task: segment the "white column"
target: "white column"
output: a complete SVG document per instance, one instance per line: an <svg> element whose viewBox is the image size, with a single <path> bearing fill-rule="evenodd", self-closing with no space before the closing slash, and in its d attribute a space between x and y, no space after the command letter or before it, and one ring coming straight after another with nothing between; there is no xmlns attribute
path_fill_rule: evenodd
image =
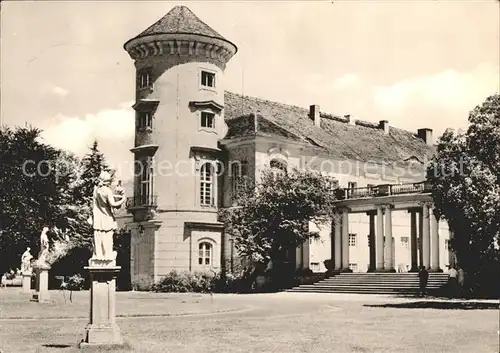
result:
<svg viewBox="0 0 500 353"><path fill-rule="evenodd" d="M439 219L433 211L430 216L431 230L431 270L437 272L441 271L439 261ZM431 210L434 211L434 209Z"/></svg>
<svg viewBox="0 0 500 353"><path fill-rule="evenodd" d="M385 208L385 262L384 266L386 271L390 271L394 270L394 265L393 254L392 247L393 249L392 232L392 206L388 204Z"/></svg>
<svg viewBox="0 0 500 353"><path fill-rule="evenodd" d="M342 255L341 248L341 218L339 214L336 214L334 218L334 258L335 270L340 271L341 267L342 267L341 258L341 253Z"/></svg>
<svg viewBox="0 0 500 353"><path fill-rule="evenodd" d="M383 214L383 210L382 206L377 206L377 216L376 247L376 270L380 271L384 269L384 239Z"/></svg>
<svg viewBox="0 0 500 353"><path fill-rule="evenodd" d="M418 258L417 235L417 214L414 208L409 210L411 217L410 228L411 236L410 240L411 262L411 267L410 272L417 272L418 270Z"/></svg>
<svg viewBox="0 0 500 353"><path fill-rule="evenodd" d="M348 213L348 209L344 208L342 212L342 271L349 270L349 236Z"/></svg>
<svg viewBox="0 0 500 353"><path fill-rule="evenodd" d="M424 202L422 209L422 245L423 261L422 265L428 270L430 266L430 223L429 204Z"/></svg>

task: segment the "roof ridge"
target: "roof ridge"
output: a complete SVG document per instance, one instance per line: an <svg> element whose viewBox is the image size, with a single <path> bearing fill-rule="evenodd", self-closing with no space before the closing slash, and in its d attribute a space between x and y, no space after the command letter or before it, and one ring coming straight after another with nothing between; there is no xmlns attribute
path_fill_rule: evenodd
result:
<svg viewBox="0 0 500 353"><path fill-rule="evenodd" d="M255 100L264 103L275 105L282 107L293 108L302 110L307 112L309 109L295 105L279 102L269 100L258 97L241 94L229 91L224 92L235 95L243 98L247 98ZM324 112L320 112L320 116L325 115L320 118L336 121L347 124L347 120L341 115L336 115L332 113ZM412 132L412 131L390 125L390 128L395 130L416 136L416 133ZM361 122L363 125L368 124L373 124L375 129L375 125L378 125L378 122L373 122L357 118L354 120ZM351 119L356 118L350 113Z"/></svg>
<svg viewBox="0 0 500 353"><path fill-rule="evenodd" d="M236 93L229 91L224 91L227 92L227 93L242 97L243 98L248 98L252 99L257 100L264 103L269 103L273 105L279 105L279 106L296 108L298 109L307 111L309 109L294 105L280 102L269 100L262 98L254 96L252 96Z"/></svg>

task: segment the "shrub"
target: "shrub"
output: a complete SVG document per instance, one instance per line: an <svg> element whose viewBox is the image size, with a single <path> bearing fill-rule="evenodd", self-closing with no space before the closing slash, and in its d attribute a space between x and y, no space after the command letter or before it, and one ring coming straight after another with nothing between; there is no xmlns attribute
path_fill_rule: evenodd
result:
<svg viewBox="0 0 500 353"><path fill-rule="evenodd" d="M188 271L179 272L172 270L158 282L152 285L151 290L155 292L179 292L183 293L187 292L204 293L236 293L245 291L245 285L244 280L241 276L230 273L223 275L222 273L210 272L186 272Z"/></svg>
<svg viewBox="0 0 500 353"><path fill-rule="evenodd" d="M16 278L16 273L12 272L7 272L5 275L7 280L12 280Z"/></svg>
<svg viewBox="0 0 500 353"><path fill-rule="evenodd" d="M221 274L217 274L212 280L212 284L211 288L212 292L221 293L237 293L248 292L248 287L249 287L244 278L241 274L237 274L229 272L225 276Z"/></svg>
<svg viewBox="0 0 500 353"><path fill-rule="evenodd" d="M148 291L152 290L153 285L153 281L151 277L146 275L139 275L139 276L135 278L132 282L132 289L136 291Z"/></svg>
<svg viewBox="0 0 500 353"><path fill-rule="evenodd" d="M173 270L152 286L152 290L156 292L189 292L206 293L211 292L212 284L214 276L206 273L194 272L193 273L185 271L179 272Z"/></svg>
<svg viewBox="0 0 500 353"><path fill-rule="evenodd" d="M82 290L84 286L85 280L79 273L77 273L69 278L67 284L67 289L70 290L77 291Z"/></svg>

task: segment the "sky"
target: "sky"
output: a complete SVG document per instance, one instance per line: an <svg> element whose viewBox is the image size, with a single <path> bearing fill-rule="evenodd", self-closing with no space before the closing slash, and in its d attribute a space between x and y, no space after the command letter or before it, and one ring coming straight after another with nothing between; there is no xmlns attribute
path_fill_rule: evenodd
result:
<svg viewBox="0 0 500 353"><path fill-rule="evenodd" d="M42 129L43 141L83 156L96 138L109 163L126 176L126 167L133 159L134 112L131 107L135 96L135 71L133 62L123 48L123 44L155 22L176 5L186 5L207 24L238 46L238 52L228 64L225 75L226 89L238 93L300 106L319 105L322 111L338 115L347 114L369 121L388 120L390 125L414 131L422 127L432 128L435 139L447 128L466 128L468 113L488 96L500 90L500 53L499 2L495 0L473 1L464 0L448 1L354 1L253 2L249 1L192 2L60 1L6 1L1 4L1 97L0 124L9 126L29 124Z"/></svg>

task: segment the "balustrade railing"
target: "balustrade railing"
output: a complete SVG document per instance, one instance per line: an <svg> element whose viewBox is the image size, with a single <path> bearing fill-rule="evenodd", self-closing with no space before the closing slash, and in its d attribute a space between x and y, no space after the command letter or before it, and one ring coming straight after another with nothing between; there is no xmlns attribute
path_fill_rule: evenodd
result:
<svg viewBox="0 0 500 353"><path fill-rule="evenodd" d="M126 203L126 208L128 209L132 208L151 207L156 207L157 205L157 195L138 195L140 196L128 197Z"/></svg>
<svg viewBox="0 0 500 353"><path fill-rule="evenodd" d="M429 182L420 182L418 183L394 184L385 184L374 186L354 188L345 188L337 190L337 198L341 200L352 199L367 198L381 196L399 195L421 193L428 193L431 191Z"/></svg>

